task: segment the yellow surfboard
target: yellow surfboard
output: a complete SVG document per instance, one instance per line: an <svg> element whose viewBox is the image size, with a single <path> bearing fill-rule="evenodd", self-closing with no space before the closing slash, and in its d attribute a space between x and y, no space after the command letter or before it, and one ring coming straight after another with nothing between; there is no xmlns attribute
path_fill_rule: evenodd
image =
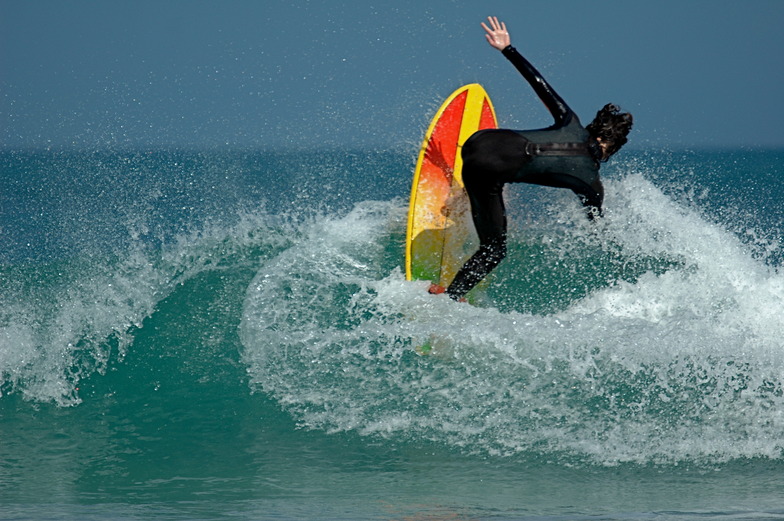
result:
<svg viewBox="0 0 784 521"><path fill-rule="evenodd" d="M461 151L463 143L477 130L498 127L493 106L484 88L478 84L469 84L458 89L447 98L434 117L426 133L417 161L411 193L406 242L406 280L429 280L445 287L450 284L457 272L478 247L476 235L471 217L470 206L463 184Z"/></svg>

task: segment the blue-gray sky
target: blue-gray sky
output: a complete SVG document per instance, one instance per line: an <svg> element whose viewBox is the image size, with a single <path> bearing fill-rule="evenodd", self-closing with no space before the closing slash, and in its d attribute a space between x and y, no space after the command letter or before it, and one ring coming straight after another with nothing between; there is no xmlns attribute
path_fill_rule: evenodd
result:
<svg viewBox="0 0 784 521"><path fill-rule="evenodd" d="M479 23L492 13L507 22L514 45L533 62L587 124L598 108L610 100L634 113L636 126L631 140L635 147L784 146L784 68L780 57L784 52L784 1L778 0L721 1L662 0L658 1L460 0L339 1L293 0L136 0L123 2L100 0L0 0L0 147L76 146L91 149L126 147L266 147L369 146L386 148L418 142L435 108L454 88L469 82L481 82L493 98L502 127L529 128L549 125L548 114L513 67L485 42Z"/></svg>

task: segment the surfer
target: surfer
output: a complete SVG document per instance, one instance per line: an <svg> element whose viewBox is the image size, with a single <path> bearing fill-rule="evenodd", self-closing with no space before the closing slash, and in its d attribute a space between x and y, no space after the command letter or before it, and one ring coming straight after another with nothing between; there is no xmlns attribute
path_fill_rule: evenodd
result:
<svg viewBox="0 0 784 521"><path fill-rule="evenodd" d="M463 168L462 175L471 206L472 216L480 244L478 251L463 265L447 289L433 283L428 291L437 294L445 292L454 300L459 300L494 269L507 254L507 225L502 186L507 183L525 183L570 189L577 194L591 219L601 216L604 191L599 176L600 163L605 162L625 144L633 122L631 114L623 113L613 104L606 104L587 127L583 127L575 113L531 64L512 45L506 26L495 17L488 17L489 25L482 23L488 43L503 54L513 64L532 87L554 119L554 125L544 129L522 131L503 129L486 129L474 133L462 147Z"/></svg>

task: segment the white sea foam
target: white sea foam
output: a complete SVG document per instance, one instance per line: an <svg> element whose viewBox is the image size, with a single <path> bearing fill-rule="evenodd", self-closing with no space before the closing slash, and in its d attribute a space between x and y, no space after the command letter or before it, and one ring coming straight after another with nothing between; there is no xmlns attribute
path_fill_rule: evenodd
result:
<svg viewBox="0 0 784 521"><path fill-rule="evenodd" d="M321 221L304 239L264 264L247 292L241 334L253 385L274 397L307 428L437 441L473 452L512 455L522 452L550 453L603 464L693 461L711 463L746 457L780 458L784 449L784 371L781 304L784 291L783 276L753 257L736 237L689 206L677 204L640 175L631 174L607 184L608 212L599 232L563 245L564 249L618 247L622 256L651 256L678 260L667 269L643 273L631 280L611 281L556 313L536 314L470 306L426 294L424 282L405 282L396 264L385 261L393 230L404 226L399 203L361 203L348 216ZM415 347L428 343L435 348L430 356L417 356ZM553 240L562 239L563 229L557 228Z"/></svg>

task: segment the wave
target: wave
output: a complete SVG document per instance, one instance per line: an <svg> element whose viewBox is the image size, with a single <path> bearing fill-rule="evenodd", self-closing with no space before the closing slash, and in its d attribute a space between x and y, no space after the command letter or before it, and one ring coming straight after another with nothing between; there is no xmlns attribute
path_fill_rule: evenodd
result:
<svg viewBox="0 0 784 521"><path fill-rule="evenodd" d="M775 311L784 295L784 278L772 268L753 257L734 235L707 220L697 210L677 204L640 175L631 174L608 186L608 214L598 227L582 222L579 211L563 210L555 221L569 225L540 228L514 239L517 252L543 244L554 245L547 254L507 259L508 273L546 269L556 256L562 265L545 292L566 292L576 272L585 271L602 286L576 292L545 312L526 310L527 302L506 298L504 312L492 300L510 287L520 293L520 281L510 284L511 274L498 275L483 306L474 307L427 295L421 282L406 282L388 255L404 217L401 207L388 203L361 203L347 217L322 221L307 238L266 261L249 288L244 307L241 336L253 386L272 396L306 428L406 440L430 440L473 452L506 456L535 453L603 464L694 461L721 462L739 458L780 458L784 447L784 420L776 413L784 404L782 345L783 318ZM430 356L418 356L416 347L426 344L434 347ZM540 287L527 287L525 293L538 293Z"/></svg>
<svg viewBox="0 0 784 521"><path fill-rule="evenodd" d="M570 194L551 191L538 219L514 215L509 256L490 279L481 302L475 307L425 293L426 282L406 282L401 270L405 227L405 202L399 199L360 202L349 209L297 215L245 212L231 224L200 224L198 230L161 241L144 241L144 224L131 225L128 244L111 255L5 266L0 322L0 392L64 406L78 405L110 370L127 371L126 356L146 356L153 366L161 354L135 350L168 349L184 365L196 355L186 347L195 344L216 357L236 358L240 371L200 364L203 379L236 378L271 400L305 429L415 443L434 442L467 453L608 465L693 462L718 463L744 458L781 459L784 448L784 364L782 348L784 277L731 227L711 221L697 205L666 193L649 181L644 168L607 180L607 216L597 223L587 223ZM177 322L185 332L175 340L162 337L157 328ZM434 349L425 357L416 349L424 344ZM195 384L183 392L196 396L201 390Z"/></svg>
<svg viewBox="0 0 784 521"><path fill-rule="evenodd" d="M18 393L32 401L45 402L52 401L61 406L77 405L82 401L79 392L80 382L95 374L105 374L110 364L121 364L146 320L158 312L165 301L204 272L227 273L254 267L257 259L289 245L290 226L284 216L272 217L264 213L241 215L233 225L206 225L197 231L178 235L159 248L134 239L126 250L117 249L111 256L66 259L54 262L9 265L3 268L4 284L0 317L0 395ZM195 317L176 316L172 319L187 322ZM195 298L191 290L184 298Z"/></svg>

